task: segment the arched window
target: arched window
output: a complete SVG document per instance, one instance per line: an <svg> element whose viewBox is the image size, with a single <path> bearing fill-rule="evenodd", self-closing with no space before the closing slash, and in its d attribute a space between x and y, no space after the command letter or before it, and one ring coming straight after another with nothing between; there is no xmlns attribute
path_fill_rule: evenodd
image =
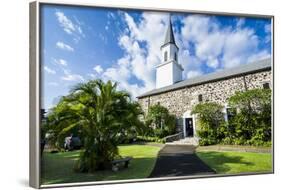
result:
<svg viewBox="0 0 281 190"><path fill-rule="evenodd" d="M175 51L174 58L176 62L177 60L177 53Z"/></svg>
<svg viewBox="0 0 281 190"><path fill-rule="evenodd" d="M165 51L164 54L164 61L167 61L167 51Z"/></svg>

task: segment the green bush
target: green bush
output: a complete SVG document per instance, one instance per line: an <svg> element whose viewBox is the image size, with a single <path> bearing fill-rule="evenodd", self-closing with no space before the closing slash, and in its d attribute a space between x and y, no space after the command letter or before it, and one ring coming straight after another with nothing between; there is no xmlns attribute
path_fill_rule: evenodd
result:
<svg viewBox="0 0 281 190"><path fill-rule="evenodd" d="M140 142L154 142L161 143L165 143L165 140L161 138L157 137L145 136L137 136L137 141Z"/></svg>
<svg viewBox="0 0 281 190"><path fill-rule="evenodd" d="M224 144L245 145L262 146L271 146L271 89L254 89L243 92L236 92L233 96L229 98L229 105L232 107L233 111L231 119L226 123L223 116L222 110L222 106L218 104L210 102L196 105L192 111L192 114L197 114L199 120L198 124L200 129L196 132L200 138L199 145Z"/></svg>
<svg viewBox="0 0 281 190"><path fill-rule="evenodd" d="M208 103L202 103L198 104L193 108L192 113L193 114L197 114L198 119L198 123L199 129L197 133L200 138L199 144L202 145L210 145L218 143L224 138L225 129L224 117L222 111L222 106L216 103L210 102L206 102Z"/></svg>
<svg viewBox="0 0 281 190"><path fill-rule="evenodd" d="M170 114L167 108L158 104L154 105L149 107L148 113L145 119L145 123L147 127L151 129L146 135L153 135L156 137L162 138L169 135L175 134L176 130L176 118L175 116Z"/></svg>
<svg viewBox="0 0 281 190"><path fill-rule="evenodd" d="M230 122L234 127L234 129L231 133L232 137L235 137L234 144L245 145L255 145L253 146L267 145L271 140L271 89L253 89L243 92L238 92L229 99L229 105L238 109L239 111L233 118Z"/></svg>
<svg viewBox="0 0 281 190"><path fill-rule="evenodd" d="M228 145L233 144L233 139L229 137L224 137L226 138L222 139L221 144L223 144Z"/></svg>

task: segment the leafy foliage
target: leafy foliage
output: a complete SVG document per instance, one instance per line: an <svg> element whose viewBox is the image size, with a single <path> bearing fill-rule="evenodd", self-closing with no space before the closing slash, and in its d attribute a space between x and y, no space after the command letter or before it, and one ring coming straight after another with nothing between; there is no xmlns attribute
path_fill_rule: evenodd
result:
<svg viewBox="0 0 281 190"><path fill-rule="evenodd" d="M137 141L144 142L152 142L161 143L165 143L165 140L162 138L157 137L145 136L137 136Z"/></svg>
<svg viewBox="0 0 281 190"><path fill-rule="evenodd" d="M162 138L169 135L174 134L176 130L176 118L175 116L170 114L167 108L164 107L159 104L155 104L157 105L150 106L148 112L145 122L146 126L147 126L151 129L153 129L152 131L153 135L157 137ZM151 134L147 134L150 135L151 137Z"/></svg>
<svg viewBox="0 0 281 190"><path fill-rule="evenodd" d="M198 126L199 124L199 129L197 133L200 138L200 142L199 140L200 145L208 145L218 143L221 138L221 130L223 130L224 120L224 116L222 112L222 106L216 103L210 102L206 102L208 103L201 103L196 105L193 109L191 113L193 114L197 114L199 121Z"/></svg>
<svg viewBox="0 0 281 190"><path fill-rule="evenodd" d="M230 122L231 124L235 126L235 130L233 131L233 135L236 139L231 143L238 144L260 145L267 144L271 139L271 89L254 89L243 92L238 92L233 96L229 99L229 103L232 107L236 107L239 111L236 115Z"/></svg>
<svg viewBox="0 0 281 190"><path fill-rule="evenodd" d="M81 152L79 159L75 166L75 171L86 172L92 172L100 169L104 169L110 166L110 162L118 155L117 145L121 142L122 134L127 134L137 130L143 126L142 122L138 120L142 112L141 108L137 102L132 102L128 93L126 92L117 90L117 84L110 81L105 83L100 80L95 80L79 84L73 88L69 95L62 98L55 108L54 107L48 116L47 121L51 135L51 140L55 146L61 147L60 146L66 136L72 133L82 137L84 147L84 151Z"/></svg>
<svg viewBox="0 0 281 190"><path fill-rule="evenodd" d="M197 114L199 121L199 129L197 133L200 138L200 145L207 145L219 143L224 144L249 145L257 145L255 146L263 145L267 146L271 144L271 89L254 89L243 92L236 92L233 96L229 98L229 104L232 109L230 109L232 117L225 123L222 111L222 106L212 102L197 104L192 111L192 114Z"/></svg>

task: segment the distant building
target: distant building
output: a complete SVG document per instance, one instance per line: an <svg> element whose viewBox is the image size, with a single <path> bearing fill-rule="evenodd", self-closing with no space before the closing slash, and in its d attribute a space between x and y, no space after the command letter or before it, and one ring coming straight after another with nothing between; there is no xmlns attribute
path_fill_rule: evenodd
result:
<svg viewBox="0 0 281 190"><path fill-rule="evenodd" d="M162 57L162 63L156 67L156 89L145 93L137 97L140 104L145 112L146 114L150 105L159 104L167 108L171 113L176 115L177 119L177 124L178 130L183 132L184 137L192 137L196 136L196 117L191 114L192 107L201 102L208 102L206 101L216 102L224 106L225 119L227 120L230 115L228 115L228 110L227 99L237 91L244 91L248 89L259 88L271 88L271 59L265 59L249 64L245 64L235 68L227 69L197 77L185 80L182 80L182 73L183 69L178 60L178 48L175 41L171 21L170 22L166 34L164 43L161 47Z"/></svg>

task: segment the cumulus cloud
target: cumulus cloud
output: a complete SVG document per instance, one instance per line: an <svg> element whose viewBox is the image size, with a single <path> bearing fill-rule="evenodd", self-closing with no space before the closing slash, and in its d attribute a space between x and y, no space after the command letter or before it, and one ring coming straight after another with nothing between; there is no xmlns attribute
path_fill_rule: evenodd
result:
<svg viewBox="0 0 281 190"><path fill-rule="evenodd" d="M122 58L117 61L117 65L114 66L106 69L102 74L102 78L107 81L109 80L114 81L118 83L118 89L121 90L126 90L130 92L132 96L132 97L136 97L138 95L142 92L142 87L136 84L131 84L130 85L129 80L132 75L130 63L130 58L127 56Z"/></svg>
<svg viewBox="0 0 281 190"><path fill-rule="evenodd" d="M47 73L52 74L56 74L56 71L46 66L44 66L44 69Z"/></svg>
<svg viewBox="0 0 281 190"><path fill-rule="evenodd" d="M105 80L111 80L119 83L118 88L128 90L134 98L135 97L140 94L155 87L155 66L160 63L160 49L159 49L164 38L165 28L165 24L168 18L166 14L143 13L142 18L140 23L136 23L132 17L125 12L119 12L118 14L125 20L126 29L122 31L118 39L118 44L124 51L124 55L113 64L113 66L102 70L98 67L93 68L96 73L90 74L93 77L97 77L97 74ZM112 18L112 13L107 16ZM132 79L137 82L131 82Z"/></svg>
<svg viewBox="0 0 281 190"><path fill-rule="evenodd" d="M95 71L99 74L103 72L103 68L99 65L98 65L93 68L94 70Z"/></svg>
<svg viewBox="0 0 281 190"><path fill-rule="evenodd" d="M119 13L124 19L127 27L124 31L120 36L118 41L119 45L125 52L123 57L119 59L113 67L106 69L102 75L103 79L111 80L119 82L120 88L127 90L135 97L146 91L151 90L155 87L155 66L159 64L161 59L160 54L160 49L159 49L163 42L166 28L166 24L168 20L168 15L163 13L155 13L143 12L140 23L136 23L133 18L125 12ZM140 82L134 83L128 82L133 78Z"/></svg>
<svg viewBox="0 0 281 190"><path fill-rule="evenodd" d="M177 20L175 16L173 22L181 22L180 29L174 27L176 42L179 49L179 63L184 67L183 79L195 77L204 74L206 68L213 70L219 70L245 64L256 60L265 58L271 55L266 49L260 49L259 45L261 42L255 33L254 29L246 27L244 18L235 20L235 26L222 26L216 17L200 15L190 15ZM126 27L120 35L118 39L118 45L124 50L124 55L113 64L113 66L105 69L95 69L94 77L99 76L105 80L111 80L119 82L119 87L129 91L134 97L155 88L155 66L161 63L161 56L160 47L164 40L168 22L168 14L162 13L158 13L144 12L139 20L135 21L133 17L124 11L119 14L124 20ZM267 27L265 30L269 30Z"/></svg>
<svg viewBox="0 0 281 190"><path fill-rule="evenodd" d="M74 50L74 48L73 48L69 45L66 44L60 41L59 40L56 44L56 47L61 49L64 50L73 52Z"/></svg>
<svg viewBox="0 0 281 190"><path fill-rule="evenodd" d="M271 56L269 52L265 50L263 50L258 53L252 55L248 58L248 62L250 63L253 62L263 59L268 58L272 57Z"/></svg>
<svg viewBox="0 0 281 190"><path fill-rule="evenodd" d="M206 16L200 15L192 15L187 17L182 21L183 25L182 32L183 40L193 45L195 50L195 55L202 63L206 63L207 66L214 69L235 67L236 66L247 63L251 60L253 60L252 57L256 55L265 55L266 58L270 53L266 52L260 53L265 50L260 50L258 46L260 42L254 30L246 27L243 27L245 22L244 18L237 19L236 28L228 27L221 27L217 20L213 17Z"/></svg>

